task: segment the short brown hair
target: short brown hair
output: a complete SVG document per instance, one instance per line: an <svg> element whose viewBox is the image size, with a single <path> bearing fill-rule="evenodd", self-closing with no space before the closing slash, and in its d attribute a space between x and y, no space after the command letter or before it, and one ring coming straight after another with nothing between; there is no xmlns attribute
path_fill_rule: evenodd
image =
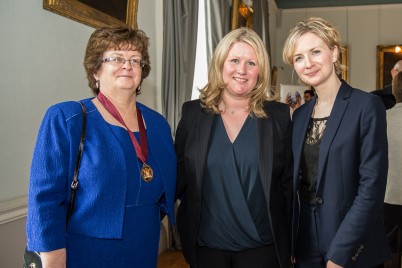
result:
<svg viewBox="0 0 402 268"><path fill-rule="evenodd" d="M96 81L94 75L100 69L103 53L109 50L134 50L141 53L142 60L144 63L144 67L142 67L142 80L146 78L149 74L151 69L148 50L149 44L149 39L143 31L133 29L126 27L103 27L94 31L90 37L87 45L84 60L84 67L86 71L89 86L94 94L95 96L100 92L96 85ZM139 89L137 89L137 94L139 93Z"/></svg>

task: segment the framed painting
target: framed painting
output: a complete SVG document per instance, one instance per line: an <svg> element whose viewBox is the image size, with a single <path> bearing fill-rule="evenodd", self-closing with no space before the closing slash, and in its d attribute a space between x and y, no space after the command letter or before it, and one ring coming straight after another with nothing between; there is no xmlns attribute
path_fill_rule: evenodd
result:
<svg viewBox="0 0 402 268"><path fill-rule="evenodd" d="M391 70L394 66L397 61L402 60L402 52L396 52L397 45L392 45L388 46L377 46L377 57L376 86L377 89L381 89L392 82Z"/></svg>
<svg viewBox="0 0 402 268"><path fill-rule="evenodd" d="M47 10L76 21L95 28L106 26L127 26L136 30L137 27L137 22L138 0L111 0L107 1L87 0L43 0L43 8Z"/></svg>
<svg viewBox="0 0 402 268"><path fill-rule="evenodd" d="M232 4L231 25L231 30L237 29L237 28L241 27L245 27L252 28L253 26L253 21L254 15L253 4L251 0L232 0Z"/></svg>
<svg viewBox="0 0 402 268"><path fill-rule="evenodd" d="M348 82L348 47L346 46L341 46L340 59L341 64L345 66L346 67L342 72L340 78L341 78L347 82Z"/></svg>

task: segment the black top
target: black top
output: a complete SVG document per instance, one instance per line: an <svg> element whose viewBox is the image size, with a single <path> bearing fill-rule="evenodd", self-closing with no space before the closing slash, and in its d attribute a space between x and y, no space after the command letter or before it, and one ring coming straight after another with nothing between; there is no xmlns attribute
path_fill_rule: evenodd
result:
<svg viewBox="0 0 402 268"><path fill-rule="evenodd" d="M376 90L371 92L371 93L380 97L386 109L389 109L396 105L396 100L392 93L392 85L387 85L382 89Z"/></svg>
<svg viewBox="0 0 402 268"><path fill-rule="evenodd" d="M197 241L199 245L224 250L237 251L264 246L272 243L273 239L269 223L266 202L259 173L258 160L256 120L248 116L233 144L228 137L221 116L215 116L206 163L206 169L204 178L200 227Z"/></svg>
<svg viewBox="0 0 402 268"><path fill-rule="evenodd" d="M301 171L302 173L300 198L302 202L309 204L315 204L316 200L317 173L317 169L319 156L319 149L326 125L328 117L323 118L310 118L310 120L303 148L302 156L301 161Z"/></svg>

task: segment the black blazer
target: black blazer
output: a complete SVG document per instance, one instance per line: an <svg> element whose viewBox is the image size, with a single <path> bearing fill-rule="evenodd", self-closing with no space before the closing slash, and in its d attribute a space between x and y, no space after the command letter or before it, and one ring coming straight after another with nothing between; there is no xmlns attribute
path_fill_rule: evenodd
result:
<svg viewBox="0 0 402 268"><path fill-rule="evenodd" d="M381 89L375 90L371 92L371 93L380 97L384 105L387 110L390 109L395 106L396 102L395 96L392 93L392 85L390 84Z"/></svg>
<svg viewBox="0 0 402 268"><path fill-rule="evenodd" d="M290 212L292 193L292 170L291 139L292 127L288 105L277 102L265 102L264 109L269 118L257 119L257 137L259 152L259 170L266 201L272 232L281 267L290 267ZM182 109L182 116L176 131L175 145L178 161L177 196L181 201L177 216L177 225L181 240L184 256L192 268L196 268L195 253L196 241L198 233L201 211L204 169L210 136L215 114L202 109L199 99L184 103Z"/></svg>

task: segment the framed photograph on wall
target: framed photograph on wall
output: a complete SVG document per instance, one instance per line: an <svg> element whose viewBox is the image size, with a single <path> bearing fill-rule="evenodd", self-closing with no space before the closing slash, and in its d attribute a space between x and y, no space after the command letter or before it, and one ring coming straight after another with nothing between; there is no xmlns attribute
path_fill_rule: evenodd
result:
<svg viewBox="0 0 402 268"><path fill-rule="evenodd" d="M341 64L345 66L346 68L342 71L341 75L340 79L341 78L347 82L348 82L348 46L341 46L340 56L340 60Z"/></svg>
<svg viewBox="0 0 402 268"><path fill-rule="evenodd" d="M396 52L397 45L391 45L389 46L377 46L377 55L376 88L381 89L392 82L391 70L397 61L402 60L402 52Z"/></svg>
<svg viewBox="0 0 402 268"><path fill-rule="evenodd" d="M95 28L106 26L127 26L134 29L137 29L137 22L138 0L111 0L107 1L87 0L43 0L43 8L52 12Z"/></svg>
<svg viewBox="0 0 402 268"><path fill-rule="evenodd" d="M302 105L304 103L303 94L304 96L304 91L307 90L312 89L308 86L304 85L292 85L280 84L280 102L286 103L293 102L291 103L296 102L299 98Z"/></svg>
<svg viewBox="0 0 402 268"><path fill-rule="evenodd" d="M231 30L238 29L236 28L244 27L253 28L253 21L254 15L253 4L251 0L232 0L232 5L231 26Z"/></svg>

